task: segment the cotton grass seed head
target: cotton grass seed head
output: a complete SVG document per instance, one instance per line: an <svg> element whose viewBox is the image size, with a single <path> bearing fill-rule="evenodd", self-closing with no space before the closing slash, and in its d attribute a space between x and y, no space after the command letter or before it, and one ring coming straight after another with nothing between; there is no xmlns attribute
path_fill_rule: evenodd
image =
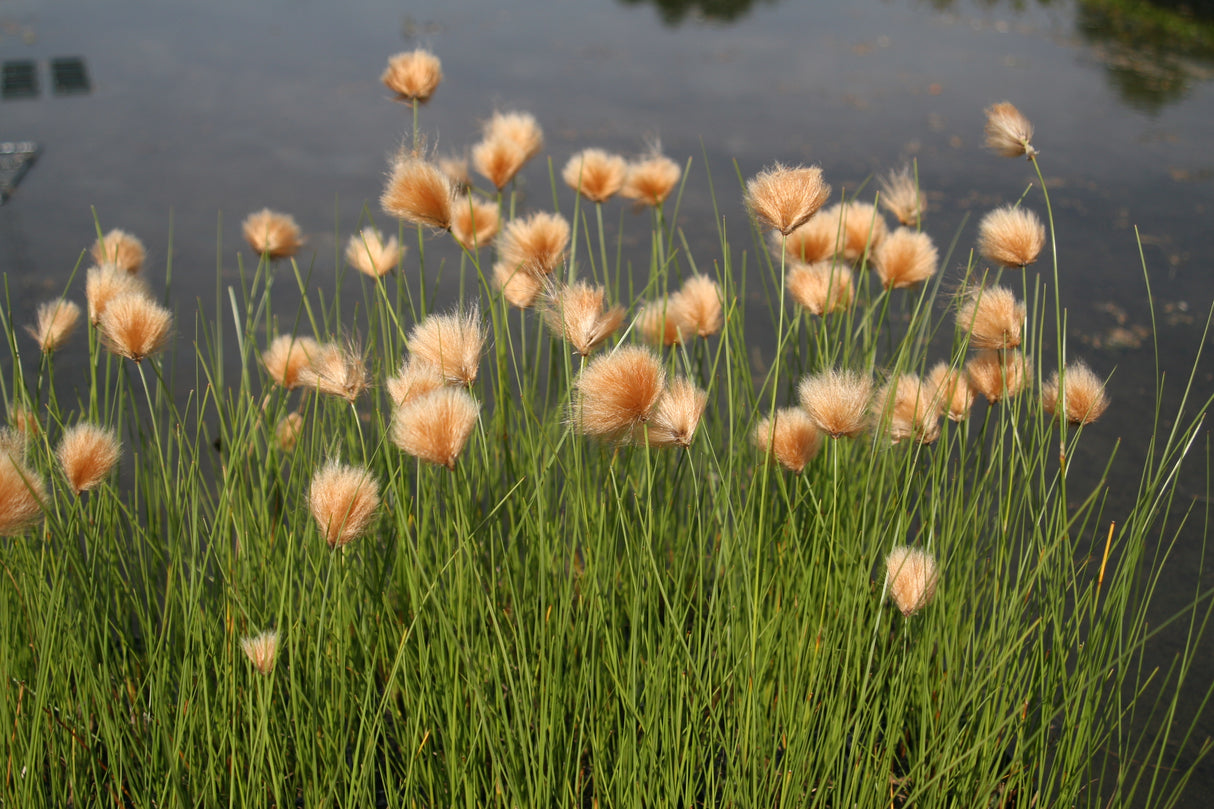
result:
<svg viewBox="0 0 1214 809"><path fill-rule="evenodd" d="M453 469L475 426L479 415L479 405L465 389L445 387L412 399L394 413L391 434L392 442L404 452L427 462Z"/></svg>
<svg viewBox="0 0 1214 809"><path fill-rule="evenodd" d="M663 300L647 303L638 312L634 321L637 330L647 342L656 345L668 346L682 344L684 340L684 323L675 298L672 296Z"/></svg>
<svg viewBox="0 0 1214 809"><path fill-rule="evenodd" d="M1042 388L1043 408L1052 415L1065 419L1072 424L1088 424L1098 419L1107 409L1109 402L1105 390L1104 382L1080 360L1067 365L1062 377L1056 370ZM1062 407L1058 407L1061 391Z"/></svg>
<svg viewBox="0 0 1214 809"><path fill-rule="evenodd" d="M898 170L893 170L880 179L881 191L879 199L881 205L899 220L901 224L908 227L915 227L919 225L926 207L925 199L909 166L905 166Z"/></svg>
<svg viewBox="0 0 1214 809"><path fill-rule="evenodd" d="M426 102L436 90L443 78L441 62L437 56L423 48L411 51L399 53L389 58L388 64L381 77L382 83L396 95L396 100Z"/></svg>
<svg viewBox="0 0 1214 809"><path fill-rule="evenodd" d="M48 499L45 487L34 471L27 467L22 460L9 453L0 453L0 537L18 534L38 520Z"/></svg>
<svg viewBox="0 0 1214 809"><path fill-rule="evenodd" d="M974 393L968 383L967 375L959 369L951 368L946 362L938 362L930 371L926 380L927 386L931 392L935 406L940 413L956 423L968 418L974 399Z"/></svg>
<svg viewBox="0 0 1214 809"><path fill-rule="evenodd" d="M1014 158L1023 155L1031 158L1038 152L1031 144L1033 133L1033 126L1025 116L1010 102L1000 102L986 108L985 139L986 146L1001 156Z"/></svg>
<svg viewBox="0 0 1214 809"><path fill-rule="evenodd" d="M707 337L718 333L723 326L724 320L721 288L715 280L703 274L695 274L686 279L674 297L682 325L688 333L701 337Z"/></svg>
<svg viewBox="0 0 1214 809"><path fill-rule="evenodd" d="M357 234L352 235L347 243L346 254L347 262L365 275L374 278L381 278L397 267L405 252L394 234L385 241L381 233L373 227L365 227Z"/></svg>
<svg viewBox="0 0 1214 809"><path fill-rule="evenodd" d="M1032 372L1031 364L1020 351L983 350L977 353L965 366L969 386L993 403L1016 395L1026 387L1030 380Z"/></svg>
<svg viewBox="0 0 1214 809"><path fill-rule="evenodd" d="M932 556L921 550L905 546L897 546L891 550L886 560L886 576L885 587L888 595L904 616L909 617L927 606L934 596L939 581L935 562Z"/></svg>
<svg viewBox="0 0 1214 809"><path fill-rule="evenodd" d="M513 112L495 112L483 127L484 138L488 140L499 139L514 143L523 150L525 160L529 160L540 152L544 144L542 129L533 115L525 112L511 111Z"/></svg>
<svg viewBox="0 0 1214 809"><path fill-rule="evenodd" d="M562 264L570 241L570 225L564 217L557 213L537 212L528 216L514 219L505 226L496 244L498 259L508 267L517 268L538 277L549 274Z"/></svg>
<svg viewBox="0 0 1214 809"><path fill-rule="evenodd" d="M111 352L139 362L167 346L172 324L172 314L142 294L127 293L118 296L108 302L100 319L99 327L102 343Z"/></svg>
<svg viewBox="0 0 1214 809"><path fill-rule="evenodd" d="M803 263L812 264L833 259L836 254L836 247L840 237L837 219L827 213L832 209L828 209L814 216L785 236L773 231L771 235L773 253L778 257L782 245L788 259Z"/></svg>
<svg viewBox="0 0 1214 809"><path fill-rule="evenodd" d="M650 349L634 346L626 346L598 357L585 366L575 381L575 396L573 406L573 421L580 433L610 441L625 441L635 434L639 427L651 418L665 387L665 372L658 357Z"/></svg>
<svg viewBox="0 0 1214 809"><path fill-rule="evenodd" d="M857 262L874 250L878 249L887 236L888 227L883 217L874 205L856 200L852 200L832 207L831 211L837 219L837 225L839 240L837 255L850 262Z"/></svg>
<svg viewBox="0 0 1214 809"><path fill-rule="evenodd" d="M707 403L707 393L685 378L680 377L672 381L662 393L652 416L638 431L636 438L652 447L688 447L692 442Z"/></svg>
<svg viewBox="0 0 1214 809"><path fill-rule="evenodd" d="M471 152L473 165L479 173L492 183L499 192L512 181L526 163L527 157L523 147L514 141L501 138L486 138L474 145Z"/></svg>
<svg viewBox="0 0 1214 809"><path fill-rule="evenodd" d="M314 352L309 355L309 363L298 370L297 386L323 394L342 398L352 403L370 386L370 380L361 350L352 342L344 346L333 343L318 344Z"/></svg>
<svg viewBox="0 0 1214 809"><path fill-rule="evenodd" d="M454 183L437 166L417 156L402 152L393 162L386 185L380 199L381 206L390 215L413 224L444 230L451 229L455 195Z"/></svg>
<svg viewBox="0 0 1214 809"><path fill-rule="evenodd" d="M502 261L494 263L493 274L495 286L501 291L503 296L511 305L521 309L531 308L546 284L543 279L515 265Z"/></svg>
<svg viewBox="0 0 1214 809"><path fill-rule="evenodd" d="M649 154L629 163L624 184L619 193L622 197L636 201L640 205L660 207L678 183L681 176L681 167L671 159L661 154L656 147Z"/></svg>
<svg viewBox="0 0 1214 809"><path fill-rule="evenodd" d="M137 237L119 229L113 229L96 241L89 251L97 265L112 264L128 274L135 274L140 271L146 256L145 247Z"/></svg>
<svg viewBox="0 0 1214 809"><path fill-rule="evenodd" d="M242 226L244 237L254 252L272 259L286 258L294 255L303 243L301 232L292 216L265 208L246 217Z"/></svg>
<svg viewBox="0 0 1214 809"><path fill-rule="evenodd" d="M95 488L109 475L119 460L121 448L116 432L87 423L80 423L65 431L56 452L57 457L70 486L76 494Z"/></svg>
<svg viewBox="0 0 1214 809"><path fill-rule="evenodd" d="M498 233L501 226L500 212L497 204L471 195L462 195L454 202L451 234L459 244L469 251L475 251L490 244Z"/></svg>
<svg viewBox="0 0 1214 809"><path fill-rule="evenodd" d="M937 250L928 234L901 227L883 239L873 252L872 264L886 289L904 288L911 287L931 277L936 272L938 260Z"/></svg>
<svg viewBox="0 0 1214 809"><path fill-rule="evenodd" d="M804 410L795 407L777 410L775 416L761 419L756 425L751 435L752 442L783 468L794 473L800 473L819 452L823 443L823 434Z"/></svg>
<svg viewBox="0 0 1214 809"><path fill-rule="evenodd" d="M415 361L430 365L450 384L471 385L477 377L481 355L486 338L482 321L477 308L473 307L467 311L441 315L431 315L415 325L408 337L408 345L411 356Z"/></svg>
<svg viewBox="0 0 1214 809"><path fill-rule="evenodd" d="M591 148L574 154L562 169L562 177L566 184L591 201L598 203L605 202L622 189L627 172L627 163L622 156L611 154L601 149Z"/></svg>
<svg viewBox="0 0 1214 809"><path fill-rule="evenodd" d="M301 414L293 411L281 418L275 427L275 440L279 448L284 452L291 453L297 444L303 428L303 418Z"/></svg>
<svg viewBox="0 0 1214 809"><path fill-rule="evenodd" d="M872 390L872 378L853 371L832 369L808 376L799 384L798 393L802 406L817 427L832 438L856 437L867 428L867 416Z"/></svg>
<svg viewBox="0 0 1214 809"><path fill-rule="evenodd" d="M985 288L975 288L966 293L957 313L956 322L959 329L969 334L969 346L979 349L1005 349L1018 347L1022 339L1022 331L1026 316L1025 306L1018 301L1012 291L1002 286L994 286Z"/></svg>
<svg viewBox="0 0 1214 809"><path fill-rule="evenodd" d="M330 548L341 548L367 531L379 506L379 484L367 469L345 465L331 459L313 478L309 491L308 506Z"/></svg>
<svg viewBox="0 0 1214 809"><path fill-rule="evenodd" d="M39 304L36 313L36 325L27 327L27 331L34 337L43 353L50 353L61 347L74 331L79 321L81 311L79 305L62 298Z"/></svg>
<svg viewBox="0 0 1214 809"><path fill-rule="evenodd" d="M98 324L109 302L116 297L126 294L146 295L146 287L141 278L129 274L112 263L106 263L88 268L86 276L86 297L89 319L94 325Z"/></svg>
<svg viewBox="0 0 1214 809"><path fill-rule="evenodd" d="M813 315L820 316L849 307L853 297L851 270L846 266L829 260L807 265L798 262L787 271L785 282L788 291L793 300Z"/></svg>
<svg viewBox="0 0 1214 809"><path fill-rule="evenodd" d="M1033 211L1022 207L1004 206L987 213L979 223L978 250L988 260L1010 267L1022 267L1035 262L1045 244L1045 227Z"/></svg>
<svg viewBox="0 0 1214 809"><path fill-rule="evenodd" d="M764 170L747 182L745 202L752 215L763 225L785 235L805 223L818 211L828 198L831 190L830 186L823 181L821 169L817 167L787 167L777 163L770 168Z"/></svg>
<svg viewBox="0 0 1214 809"><path fill-rule="evenodd" d="M933 390L914 374L899 374L887 382L877 395L876 402L881 411L880 424L884 426L890 439L894 443L909 440L924 444L933 443L939 436L939 413Z"/></svg>
<svg viewBox="0 0 1214 809"><path fill-rule="evenodd" d="M273 670L277 655L279 643L279 637L277 631L269 630L256 635L242 638L240 642L244 654L259 674L268 676Z"/></svg>
<svg viewBox="0 0 1214 809"><path fill-rule="evenodd" d="M404 362L398 373L387 380L386 388L394 407L400 408L419 397L442 387L446 383L437 368L427 363L409 360Z"/></svg>
<svg viewBox="0 0 1214 809"><path fill-rule="evenodd" d="M623 321L624 311L619 305L607 306L605 287L593 286L583 282L578 282L571 285L555 287L547 296L542 312L543 318L551 330L571 344L582 357L587 356L613 334Z"/></svg>
<svg viewBox="0 0 1214 809"><path fill-rule="evenodd" d="M291 335L280 335L274 339L261 355L262 364L275 383L289 390L295 388L299 383L299 373L311 364L313 358L320 356L320 345L315 339L307 337L295 337Z"/></svg>

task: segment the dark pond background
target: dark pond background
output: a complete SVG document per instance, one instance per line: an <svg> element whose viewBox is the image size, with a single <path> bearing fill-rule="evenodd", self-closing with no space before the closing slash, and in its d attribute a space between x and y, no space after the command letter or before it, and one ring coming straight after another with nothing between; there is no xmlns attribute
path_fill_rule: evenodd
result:
<svg viewBox="0 0 1214 809"><path fill-rule="evenodd" d="M0 263L17 323L28 321L37 302L60 293L94 233L93 208L104 228L121 227L139 235L150 249L146 274L159 290L172 243L173 303L183 324L197 304L214 315L217 265L225 284L235 280L242 217L265 206L293 213L310 238L300 260L319 285L333 285L337 252L365 214L386 223L377 203L388 155L401 144L409 119L377 81L389 54L422 44L443 59L445 80L421 118L440 152L463 151L477 139L479 123L496 108L530 110L544 126L549 156L558 170L572 152L591 144L633 155L656 137L670 156L693 164L679 220L698 259L716 255L705 156L736 245L750 249L737 181L773 161L819 163L838 193L914 157L931 206L925 225L943 249L959 231L958 252L943 270L957 274L985 210L1017 198L1031 179L1027 163L996 158L982 148L983 107L1011 99L1033 120L1058 219L1063 295L1068 307L1071 352L1112 378L1113 410L1084 436L1093 463L1121 440L1110 517L1135 483L1153 413L1154 349L1145 331L1150 321L1134 228L1141 233L1157 308L1161 359L1169 377L1164 412L1174 411L1214 297L1209 224L1214 205L1214 36L1207 3L1179 15L1163 4L1131 16L1108 2L1010 2L634 0L453 0L440 4L303 0L156 2L148 0L0 0L0 60L35 60L39 85L30 95L0 98L0 141L38 141L44 151L0 214ZM1197 508L1163 589L1160 618L1180 608L1199 586L1214 587L1214 575L1199 572L1209 493L1203 456L1184 471L1180 509ZM49 62L63 56L82 59L88 87L56 93ZM547 168L540 159L521 178L525 205L551 207ZM1214 790L1214 765L1200 769L1187 805L1204 807ZM1201 400L1214 393L1214 361L1202 361L1193 391ZM632 235L645 234L645 215L612 207ZM1199 687L1214 677L1214 655L1205 650L1193 678ZM1157 643L1158 662L1166 667L1178 647L1170 636ZM1205 714L1199 737L1214 735L1214 717Z"/></svg>

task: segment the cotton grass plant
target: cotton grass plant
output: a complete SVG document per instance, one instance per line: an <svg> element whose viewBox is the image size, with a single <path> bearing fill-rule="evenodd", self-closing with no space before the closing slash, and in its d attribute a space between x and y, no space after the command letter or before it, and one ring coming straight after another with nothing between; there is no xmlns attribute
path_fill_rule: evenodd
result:
<svg viewBox="0 0 1214 809"><path fill-rule="evenodd" d="M602 235L605 194L587 194L596 155L580 151L562 174L593 203L599 253L586 252L589 206L526 211L513 192L517 171L541 146L538 122L523 113L494 114L472 159L490 185L462 204L450 178L416 148L395 158L381 202L388 215L417 228L418 250L376 261L387 219L341 235L363 297L355 304L318 286L294 255L300 237L267 241L269 220L252 229L252 253L219 256L240 269L239 282L217 290L216 309L192 315L169 293L167 310L148 297L157 280L124 287L104 250L87 276L88 334L38 354L9 301L2 324L13 368L0 390L15 424L0 444L2 738L5 804L404 806L1170 806L1209 745L1179 703L1210 612L1209 592L1194 592L1181 654L1163 670L1147 667L1148 612L1179 529L1170 512L1209 403L1185 399L1180 413L1162 414L1132 502L1111 502L1104 474L1079 492L1068 460L1079 441L1114 462L1115 442L1093 420L1122 396L1109 369L1088 370L1067 353L1056 280L1018 266L1001 277L1021 295L1007 302L997 286L952 298L942 288L978 289L989 267L937 260L927 217L904 258L879 259L880 208L859 199L820 211L829 167L772 170L745 189L757 220L752 249L738 249L721 221L715 246L674 238L680 165L652 149L626 167L619 194L654 208L648 258L631 273L644 294L625 301ZM490 201L502 231L461 241L461 298L427 287L426 255L441 250L460 208ZM987 131L995 150L1036 159L1031 126L999 104ZM680 339L639 343L638 312L659 298ZM922 197L907 171L894 176L904 222L923 216ZM777 316L748 325L741 303L763 287ZM397 81L400 64L383 79L417 114L428 93ZM798 233L822 219L833 231L814 258ZM69 350L87 357L88 375L70 378L56 363ZM66 448L103 447L121 455L69 463ZM780 350L764 372L751 363L755 343ZM765 205L765 183L802 181Z"/></svg>

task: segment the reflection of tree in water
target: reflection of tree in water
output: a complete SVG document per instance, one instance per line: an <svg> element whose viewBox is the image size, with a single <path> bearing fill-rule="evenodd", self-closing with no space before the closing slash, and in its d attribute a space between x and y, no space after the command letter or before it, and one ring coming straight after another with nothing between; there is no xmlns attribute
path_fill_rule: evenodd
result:
<svg viewBox="0 0 1214 809"><path fill-rule="evenodd" d="M733 21L745 15L760 2L774 3L778 0L620 0L627 5L643 5L651 2L657 10L663 22L668 25L677 25L690 15L694 18L725 22Z"/></svg>
<svg viewBox="0 0 1214 809"><path fill-rule="evenodd" d="M1175 0L1159 0L1149 3L1138 0L1080 0L1077 13L1077 27L1081 36L1105 64L1112 84L1128 105L1153 114L1186 95L1194 83L1208 79L1214 74L1214 4L1208 0L1186 3Z"/></svg>

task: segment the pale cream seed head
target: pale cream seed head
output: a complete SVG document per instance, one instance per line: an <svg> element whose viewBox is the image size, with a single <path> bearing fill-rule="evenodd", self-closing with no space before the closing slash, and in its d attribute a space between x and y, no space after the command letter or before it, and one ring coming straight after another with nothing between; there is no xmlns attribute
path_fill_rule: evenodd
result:
<svg viewBox="0 0 1214 809"><path fill-rule="evenodd" d="M489 245L500 231L501 219L499 209L496 203L469 195L463 195L457 199L453 208L451 231L453 238L466 249L474 252Z"/></svg>
<svg viewBox="0 0 1214 809"><path fill-rule="evenodd" d="M478 309L474 307L464 312L456 312L444 315L431 315L415 325L408 337L408 347L413 360L431 366L450 384L470 385L476 380L482 351L486 339L483 325Z"/></svg>
<svg viewBox="0 0 1214 809"><path fill-rule="evenodd" d="M387 391L394 408L400 408L417 398L445 386L445 381L436 367L423 362L405 361L397 375L388 379L386 385Z"/></svg>
<svg viewBox="0 0 1214 809"><path fill-rule="evenodd" d="M42 515L44 504L49 502L45 486L34 471L25 465L23 460L9 453L0 453L0 537L18 534L36 522Z"/></svg>
<svg viewBox="0 0 1214 809"><path fill-rule="evenodd" d="M241 647L243 652L258 673L262 675L269 675L273 670L278 652L279 640L277 631L269 630L254 636L245 637L241 639Z"/></svg>
<svg viewBox="0 0 1214 809"><path fill-rule="evenodd" d="M62 298L39 304L36 313L36 325L26 328L38 343L43 353L50 353L61 347L74 331L80 319L81 311L79 305Z"/></svg>
<svg viewBox="0 0 1214 809"><path fill-rule="evenodd" d="M147 295L146 286L140 277L128 274L114 264L106 263L89 268L86 275L86 297L89 319L94 325L98 324L109 302L115 298L127 294Z"/></svg>
<svg viewBox="0 0 1214 809"><path fill-rule="evenodd" d="M967 362L965 368L969 386L993 403L1019 394L1029 383L1033 369L1027 358L1019 351L982 350Z"/></svg>
<svg viewBox="0 0 1214 809"><path fill-rule="evenodd" d="M662 393L652 416L637 432L636 439L653 447L690 446L693 440L707 403L707 393L697 387L688 379L681 377L672 381Z"/></svg>
<svg viewBox="0 0 1214 809"><path fill-rule="evenodd" d="M412 51L399 53L389 58L388 64L381 77L382 83L396 95L397 100L426 102L442 81L443 75L439 58L428 50L416 49Z"/></svg>
<svg viewBox="0 0 1214 809"><path fill-rule="evenodd" d="M145 247L137 237L119 229L113 229L96 241L90 251L97 265L112 264L128 274L135 274L140 271L146 256Z"/></svg>
<svg viewBox="0 0 1214 809"><path fill-rule="evenodd" d="M297 386L323 394L342 398L353 403L371 384L361 351L353 342L344 347L334 343L319 344L309 356L309 362L298 370Z"/></svg>
<svg viewBox="0 0 1214 809"><path fill-rule="evenodd" d="M890 379L877 395L876 402L881 414L879 423L883 426L893 443L909 440L924 444L933 443L939 436L939 413L933 390L914 374L900 374Z"/></svg>
<svg viewBox="0 0 1214 809"><path fill-rule="evenodd" d="M880 180L881 192L879 199L881 205L899 220L901 224L908 227L917 227L920 223L926 207L925 199L909 166L905 166L900 169L891 171Z"/></svg>
<svg viewBox="0 0 1214 809"><path fill-rule="evenodd" d="M498 259L509 268L518 269L538 277L550 274L563 263L570 240L570 226L567 220L558 213L537 212L527 216L514 219L504 227L496 243Z"/></svg>
<svg viewBox="0 0 1214 809"><path fill-rule="evenodd" d="M638 205L661 206L680 180L682 170L679 164L655 150L650 154L629 163L624 184L620 191L621 196L636 201Z"/></svg>
<svg viewBox="0 0 1214 809"><path fill-rule="evenodd" d="M872 378L854 371L833 369L808 376L799 384L798 393L802 406L818 428L833 438L855 437L867 428L867 417L872 391Z"/></svg>
<svg viewBox="0 0 1214 809"><path fill-rule="evenodd" d="M959 422L968 418L974 399L974 393L968 382L967 375L959 369L951 368L946 362L938 362L929 372L926 384L932 394L935 407L941 415L946 415L952 421Z"/></svg>
<svg viewBox="0 0 1214 809"><path fill-rule="evenodd" d="M1046 233L1044 225L1033 211L1022 207L1004 206L987 213L979 223L978 251L989 260L1010 267L1025 266L1035 262L1044 246Z"/></svg>
<svg viewBox="0 0 1214 809"><path fill-rule="evenodd" d="M1047 412L1076 425L1091 423L1101 417L1109 405L1104 382L1081 361L1076 361L1067 365L1062 376L1056 370L1042 388L1043 406ZM1058 406L1061 397L1062 407Z"/></svg>
<svg viewBox="0 0 1214 809"><path fill-rule="evenodd" d="M313 478L309 491L308 506L323 536L330 548L340 548L367 532L379 506L379 484L367 469L345 465L331 459Z"/></svg>
<svg viewBox="0 0 1214 809"><path fill-rule="evenodd" d="M405 252L394 234L385 240L380 232L372 227L365 227L357 234L352 235L347 243L346 256L347 262L365 275L374 278L381 278L397 267Z"/></svg>
<svg viewBox="0 0 1214 809"><path fill-rule="evenodd" d="M311 364L314 358L320 358L320 345L315 339L307 337L295 337L291 335L280 335L274 339L261 355L262 364L275 383L289 390L299 385L299 373Z"/></svg>
<svg viewBox="0 0 1214 809"><path fill-rule="evenodd" d="M1003 157L1017 157L1023 155L1031 158L1038 152L1031 144L1034 129L1030 121L1010 102L1000 102L986 108L985 138L986 146Z"/></svg>
<svg viewBox="0 0 1214 809"><path fill-rule="evenodd" d="M935 562L932 556L921 550L903 546L897 546L891 550L886 560L886 575L885 586L888 596L895 604L904 616L908 617L924 608L933 599L938 583L938 575Z"/></svg>

